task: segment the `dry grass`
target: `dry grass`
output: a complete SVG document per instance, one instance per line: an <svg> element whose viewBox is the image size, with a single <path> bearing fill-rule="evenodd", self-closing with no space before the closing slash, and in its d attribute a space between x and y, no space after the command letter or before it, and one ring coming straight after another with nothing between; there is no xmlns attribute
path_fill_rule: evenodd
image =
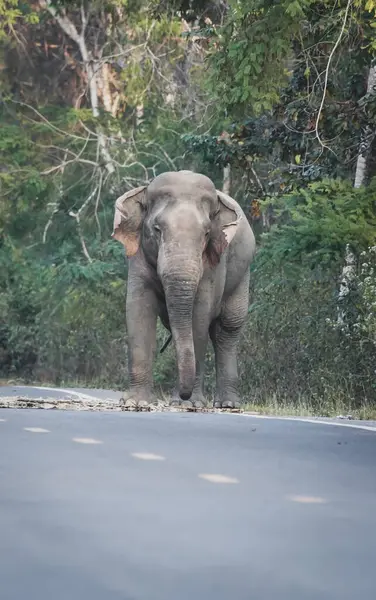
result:
<svg viewBox="0 0 376 600"><path fill-rule="evenodd" d="M242 410L258 413L263 415L317 417L334 417L351 415L352 419L363 420L376 420L376 407L365 404L358 406L354 406L351 402L346 403L342 400L337 400L325 398L313 402L310 400L299 398L295 400L287 401L279 401L275 395L273 398L266 399L264 403L255 403L251 401L246 401L242 406ZM21 379L15 378L13 379L0 379L0 386L19 385L36 385L42 387L57 387L54 384L43 382L26 382ZM71 388L77 387L80 388L94 389L99 386L92 382L72 381L70 382L65 382L58 387ZM165 403L168 399L168 395L164 394L160 391L158 395Z"/></svg>
<svg viewBox="0 0 376 600"><path fill-rule="evenodd" d="M301 400L281 403L275 399L271 399L263 404L258 403L246 402L242 408L247 411L254 412L265 415L288 416L323 417L335 417L351 415L352 419L361 420L376 420L376 407L364 405L358 407L349 405L342 402L330 402L323 399L322 402L313 404L308 401Z"/></svg>

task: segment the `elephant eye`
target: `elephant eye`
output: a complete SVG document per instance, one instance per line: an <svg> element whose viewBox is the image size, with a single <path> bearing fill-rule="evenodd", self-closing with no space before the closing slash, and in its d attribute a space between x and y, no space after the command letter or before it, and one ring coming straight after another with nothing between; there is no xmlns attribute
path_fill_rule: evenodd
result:
<svg viewBox="0 0 376 600"><path fill-rule="evenodd" d="M161 230L159 226L157 225L153 225L154 231L155 231L160 234L161 232Z"/></svg>

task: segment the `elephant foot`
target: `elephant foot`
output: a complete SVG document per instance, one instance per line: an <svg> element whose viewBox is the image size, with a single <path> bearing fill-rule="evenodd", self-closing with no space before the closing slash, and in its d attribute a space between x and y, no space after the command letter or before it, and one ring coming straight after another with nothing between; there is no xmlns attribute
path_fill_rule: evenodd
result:
<svg viewBox="0 0 376 600"><path fill-rule="evenodd" d="M189 410L206 408L207 404L207 399L200 393L193 393L189 400L181 400L178 393L174 393L170 402L170 406L174 407L178 407Z"/></svg>
<svg viewBox="0 0 376 600"><path fill-rule="evenodd" d="M130 391L124 393L124 394L120 401L121 406L123 410L147 410L153 405L157 404L157 400L153 393L149 391L142 392L138 391Z"/></svg>
<svg viewBox="0 0 376 600"><path fill-rule="evenodd" d="M239 410L241 406L240 397L236 394L232 393L232 394L217 396L214 401L214 408L231 409L235 410Z"/></svg>

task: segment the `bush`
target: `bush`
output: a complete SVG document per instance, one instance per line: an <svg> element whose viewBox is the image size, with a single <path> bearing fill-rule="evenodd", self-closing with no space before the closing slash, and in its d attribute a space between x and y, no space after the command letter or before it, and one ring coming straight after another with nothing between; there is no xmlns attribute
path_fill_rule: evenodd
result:
<svg viewBox="0 0 376 600"><path fill-rule="evenodd" d="M375 253L374 249L364 250L375 238L374 181L368 189L354 190L349 182L330 180L309 185L307 189L294 192L276 202L279 223L266 235L252 267L253 277L253 301L240 351L243 395L256 404L268 403L272 399L282 404L303 402L322 412L345 406L357 407L376 402L376 392L374 380L376 352L375 337L375 308L376 304ZM338 318L338 288L347 243L351 244L357 263L349 291L342 309L347 316L344 324Z"/></svg>

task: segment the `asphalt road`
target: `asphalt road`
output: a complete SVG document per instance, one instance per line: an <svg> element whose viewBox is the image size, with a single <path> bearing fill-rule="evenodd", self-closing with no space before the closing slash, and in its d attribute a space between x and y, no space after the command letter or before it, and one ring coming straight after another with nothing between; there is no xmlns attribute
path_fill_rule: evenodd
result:
<svg viewBox="0 0 376 600"><path fill-rule="evenodd" d="M0 600L169 600L374 600L376 596L375 558L376 553L376 432L350 427L221 414L92 412L0 409Z"/></svg>
<svg viewBox="0 0 376 600"><path fill-rule="evenodd" d="M74 388L61 388L42 386L44 387L32 386L7 385L5 386L0 386L0 397L23 396L36 399L41 397L46 398L51 398L65 400L84 398L95 398L104 400L109 399L115 400L121 398L122 392L109 390Z"/></svg>

